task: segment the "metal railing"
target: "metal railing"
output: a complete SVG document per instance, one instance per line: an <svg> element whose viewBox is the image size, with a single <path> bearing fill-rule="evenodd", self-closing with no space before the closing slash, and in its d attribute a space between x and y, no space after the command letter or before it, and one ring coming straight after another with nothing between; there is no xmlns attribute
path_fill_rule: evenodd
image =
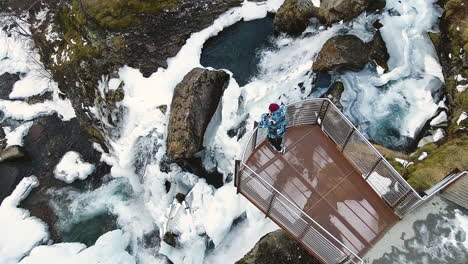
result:
<svg viewBox="0 0 468 264"><path fill-rule="evenodd" d="M407 213L432 196L433 195L420 196L344 115L329 99L317 98L302 101L287 105L287 128L305 125L320 125L322 130L336 145L343 154L352 164L372 188L394 211L401 218ZM359 256L343 244L270 184L247 165L247 160L256 147L266 139L266 130L255 128L244 150L240 163L237 167L235 183L238 190L274 221L285 229L292 235L307 249L326 263L358 263L362 261ZM448 178L436 188L435 192L439 191L463 175L463 173Z"/></svg>

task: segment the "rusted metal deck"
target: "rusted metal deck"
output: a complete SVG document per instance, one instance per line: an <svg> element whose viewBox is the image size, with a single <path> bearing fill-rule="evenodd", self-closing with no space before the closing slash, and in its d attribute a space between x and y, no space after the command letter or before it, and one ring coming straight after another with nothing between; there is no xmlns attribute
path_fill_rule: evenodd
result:
<svg viewBox="0 0 468 264"><path fill-rule="evenodd" d="M317 125L295 127L288 129L285 139L286 154L282 155L275 151L266 140L257 147L247 160L246 164L271 185L283 194L299 208L325 228L351 250L360 256L376 243L382 234L399 220L392 210L375 192L332 142Z"/></svg>

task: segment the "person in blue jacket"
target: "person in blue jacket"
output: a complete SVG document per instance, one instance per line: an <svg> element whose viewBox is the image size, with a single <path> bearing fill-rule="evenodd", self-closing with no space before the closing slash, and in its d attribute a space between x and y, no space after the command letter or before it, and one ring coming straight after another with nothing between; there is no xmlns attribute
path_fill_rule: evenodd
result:
<svg viewBox="0 0 468 264"><path fill-rule="evenodd" d="M274 148L279 152L283 154L285 152L285 148L282 144L282 140L285 135L286 131L286 107L283 105L279 105L274 103L269 105L269 113L262 114L261 119L259 125L260 128L267 128L268 130L267 136L269 141Z"/></svg>

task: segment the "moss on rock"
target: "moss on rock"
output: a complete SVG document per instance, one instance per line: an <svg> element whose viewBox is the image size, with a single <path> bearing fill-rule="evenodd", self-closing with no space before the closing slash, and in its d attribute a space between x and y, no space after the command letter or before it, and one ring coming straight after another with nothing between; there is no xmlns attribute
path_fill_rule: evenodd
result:
<svg viewBox="0 0 468 264"><path fill-rule="evenodd" d="M83 8L89 16L90 16L101 26L110 29L119 29L128 27L139 23L140 21L138 17L139 14L147 14L156 13L168 8L174 8L179 4L180 0L134 0L130 1L124 0L83 0Z"/></svg>
<svg viewBox="0 0 468 264"><path fill-rule="evenodd" d="M468 170L468 136L467 135L449 140L443 144L438 145L434 143L425 146L417 151L413 156L413 162L416 163L408 168L408 181L417 191L423 191L429 188L441 180L452 171L455 169L462 170ZM420 162L417 158L423 152L428 152L428 157Z"/></svg>

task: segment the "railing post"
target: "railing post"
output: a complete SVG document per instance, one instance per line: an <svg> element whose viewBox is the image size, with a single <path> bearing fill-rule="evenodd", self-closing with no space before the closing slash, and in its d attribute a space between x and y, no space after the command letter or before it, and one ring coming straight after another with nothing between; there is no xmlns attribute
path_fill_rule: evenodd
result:
<svg viewBox="0 0 468 264"><path fill-rule="evenodd" d="M380 157L370 170L368 173L368 174L365 179L367 182L367 180L370 176L371 174L382 160L382 157Z"/></svg>
<svg viewBox="0 0 468 264"><path fill-rule="evenodd" d="M253 144L253 149L255 149L257 145L257 139L258 131L257 126L258 128L258 122L254 121L254 134L252 138Z"/></svg>
<svg viewBox="0 0 468 264"><path fill-rule="evenodd" d="M355 130L353 126L350 132L349 132L341 150L341 152L343 152L349 141L351 137Z"/></svg>
<svg viewBox="0 0 468 264"><path fill-rule="evenodd" d="M267 211L265 215L265 218L269 217L272 204L276 196L276 192L273 192L273 194L268 207Z"/></svg>
<svg viewBox="0 0 468 264"><path fill-rule="evenodd" d="M325 119L330 103L328 100L324 100L323 102L320 110L321 112L320 114L322 114L322 111L323 111L323 117L322 117L320 125L321 129L323 127L323 123ZM326 102L326 105L325 110L324 112L323 109L323 107Z"/></svg>
<svg viewBox="0 0 468 264"><path fill-rule="evenodd" d="M390 207L394 209L400 205L411 193L413 193L411 189L408 189L406 193L399 198L393 205L390 205Z"/></svg>
<svg viewBox="0 0 468 264"><path fill-rule="evenodd" d="M237 190L237 194L241 193L240 192L240 177L239 172L240 174L239 170L240 166L240 160L235 160L235 171L234 184Z"/></svg>

